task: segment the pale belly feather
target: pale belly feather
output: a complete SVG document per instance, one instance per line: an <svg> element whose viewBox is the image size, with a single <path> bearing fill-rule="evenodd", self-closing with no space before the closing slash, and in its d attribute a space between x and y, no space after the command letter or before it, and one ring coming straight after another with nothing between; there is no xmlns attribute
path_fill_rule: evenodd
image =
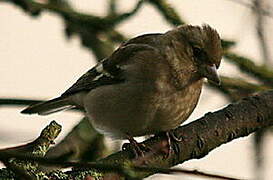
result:
<svg viewBox="0 0 273 180"><path fill-rule="evenodd" d="M162 131L166 131L174 128L180 125L184 121L185 121L192 112L198 101L201 90L200 85L201 87L202 82L198 82L197 84L187 89L179 91L166 97L160 95L155 97L153 90L149 85L139 84L125 85L121 84L112 86L113 85L104 86L93 90L84 97L84 106L91 123L100 132L113 138L124 139L127 135L134 136L141 136L149 134L153 134Z"/></svg>

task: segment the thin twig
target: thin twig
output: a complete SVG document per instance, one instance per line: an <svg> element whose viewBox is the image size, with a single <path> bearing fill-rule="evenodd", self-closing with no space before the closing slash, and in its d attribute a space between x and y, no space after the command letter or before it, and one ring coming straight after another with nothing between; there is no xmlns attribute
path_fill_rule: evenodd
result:
<svg viewBox="0 0 273 180"><path fill-rule="evenodd" d="M226 52L224 55L224 58L237 65L238 69L239 67L241 71L250 75L254 78L258 79L262 82L263 82L268 86L273 86L273 73L272 69L268 68L268 67L263 65L261 66L255 64L254 61L246 57L230 52Z"/></svg>
<svg viewBox="0 0 273 180"><path fill-rule="evenodd" d="M117 1L115 0L109 0L108 5L108 15L110 16L118 14L117 13Z"/></svg>
<svg viewBox="0 0 273 180"><path fill-rule="evenodd" d="M271 59L266 37L265 33L266 27L266 20L264 16L263 17L263 12L265 0L252 0L253 4L253 8L252 9L256 18L256 32L257 36L260 46L259 45L261 53L264 64L265 65L271 65ZM263 174L263 166L264 162L263 153L263 143L265 135L266 129L262 129L264 130L257 131L254 136L254 150L256 155L254 159L255 159L256 163L255 162L256 168L256 179L262 180L264 179Z"/></svg>
<svg viewBox="0 0 273 180"><path fill-rule="evenodd" d="M184 22L179 15L173 7L164 0L148 0L147 2L151 3L152 5L156 7L156 9L160 11L160 12L166 20L166 21L172 25L176 26L178 25L185 24L185 20Z"/></svg>
<svg viewBox="0 0 273 180"><path fill-rule="evenodd" d="M252 3L247 3L241 0L227 0L235 3L236 3L243 6L251 9L255 8ZM268 17L273 18L273 16L272 12L265 9L261 9L261 14Z"/></svg>
<svg viewBox="0 0 273 180"><path fill-rule="evenodd" d="M96 57L98 61L104 58L110 54L114 49L115 45L112 39L116 37L116 40L120 42L123 38L121 34L115 31L115 27L129 18L136 14L141 8L145 1L146 0L139 0L133 9L129 11L124 13L114 14L107 15L103 17L90 14L84 13L79 12L72 7L66 4L57 6L52 3L41 3L37 1L29 0L0 0L0 2L12 3L19 7L32 16L35 17L41 14L41 12L47 11L55 14L61 17L65 23L65 33L68 38L75 34L79 36L81 40L82 45L92 50ZM112 34L119 35L114 37L113 38Z"/></svg>
<svg viewBox="0 0 273 180"><path fill-rule="evenodd" d="M238 78L232 78L224 76L220 76L221 81L221 85L219 86L212 83L207 84L210 85L208 86L218 90L228 97L228 99L232 101L236 101L242 98L264 90L268 90L273 87L271 87L259 84L251 83L245 80Z"/></svg>
<svg viewBox="0 0 273 180"><path fill-rule="evenodd" d="M51 3L40 3L36 1L30 0L13 0L9 1L5 0L0 0L0 2L13 3L18 6L19 6L27 12L34 16L36 16L38 11L39 12L45 10L51 12L52 12L63 17L64 19L68 19L74 22L79 21L77 22L82 24L83 26L83 22L85 26L98 30L96 31L106 31L110 28L112 28L125 20L130 17L136 14L141 7L144 2L144 0L139 0L135 7L130 11L113 16L100 17L75 11L72 7L69 8L65 7L52 5Z"/></svg>
<svg viewBox="0 0 273 180"><path fill-rule="evenodd" d="M256 29L258 40L259 41L262 54L263 58L264 64L270 65L271 62L271 58L269 48L268 48L265 34L266 22L266 20L263 15L262 12L264 1L262 0L253 0L253 10L256 16Z"/></svg>

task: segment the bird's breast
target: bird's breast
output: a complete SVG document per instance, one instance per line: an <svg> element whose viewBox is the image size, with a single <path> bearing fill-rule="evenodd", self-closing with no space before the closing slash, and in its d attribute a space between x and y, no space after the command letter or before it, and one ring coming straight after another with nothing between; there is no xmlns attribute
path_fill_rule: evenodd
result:
<svg viewBox="0 0 273 180"><path fill-rule="evenodd" d="M195 108L198 102L200 96L202 85L202 80L199 80L181 90L170 93L166 95L162 94L157 103L157 110L155 114L154 119L151 123L148 128L153 133L162 131L166 131L177 127L188 118Z"/></svg>

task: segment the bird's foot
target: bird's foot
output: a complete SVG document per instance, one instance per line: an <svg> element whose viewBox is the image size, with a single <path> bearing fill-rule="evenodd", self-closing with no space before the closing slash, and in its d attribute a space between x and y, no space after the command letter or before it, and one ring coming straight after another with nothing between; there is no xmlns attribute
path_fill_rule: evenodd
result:
<svg viewBox="0 0 273 180"><path fill-rule="evenodd" d="M128 149L128 146L130 146L135 156L135 159L142 158L144 157L144 153L149 150L150 150L149 148L142 143L138 143L134 138L128 135L127 136L128 141L129 139L129 143L130 144L126 143L122 146L122 149Z"/></svg>
<svg viewBox="0 0 273 180"><path fill-rule="evenodd" d="M183 139L183 137L177 137L174 133L174 131L166 131L165 134L167 138L167 149L165 158L169 158L172 152L173 153L175 152L172 146L172 142L181 142Z"/></svg>

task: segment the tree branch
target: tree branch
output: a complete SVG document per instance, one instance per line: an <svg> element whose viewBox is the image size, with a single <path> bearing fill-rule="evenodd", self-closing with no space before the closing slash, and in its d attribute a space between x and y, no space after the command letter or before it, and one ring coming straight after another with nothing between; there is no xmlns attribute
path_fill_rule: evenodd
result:
<svg viewBox="0 0 273 180"><path fill-rule="evenodd" d="M0 0L0 2L13 3L21 8L28 13L29 13L33 16L37 15L41 12L45 10L51 12L52 12L63 17L64 18L69 19L73 21L77 21L81 23L86 26L86 25L93 29L97 29L97 31L104 31L117 25L133 15L139 10L144 1L145 0L140 0L132 11L112 16L101 17L88 14L82 13L76 11L71 7L66 4L63 6L59 4L57 7L56 4L48 3L41 3L31 0L13 0L9 1L5 0Z"/></svg>
<svg viewBox="0 0 273 180"><path fill-rule="evenodd" d="M112 52L114 48L114 43L112 40L114 34L119 41L123 38L121 34L117 32L114 28L118 25L126 20L136 14L141 7L145 0L140 0L132 10L128 12L117 14L112 14L102 17L78 12L65 1L58 2L57 4L50 1L47 3L41 3L31 0L13 0L9 1L5 0L0 0L0 2L12 3L19 7L32 16L37 17L42 11L48 11L58 15L64 20L65 24L65 33L68 38L73 34L77 34L81 39L82 45L92 50L99 61L104 58Z"/></svg>
<svg viewBox="0 0 273 180"><path fill-rule="evenodd" d="M2 177L10 170L14 172L15 174L15 178L16 180L19 176L21 180L22 179L30 180L34 179L34 180L43 178L46 174L44 172L38 169L38 163L34 161L27 159L18 159L13 157L15 156L8 156L8 154L23 154L24 156L35 157L44 157L50 146L50 145L54 144L54 141L61 131L61 126L53 120L50 124L43 129L39 137L34 141L30 143L23 145L15 147L3 149L0 150L0 154L2 155L1 160L6 166L7 167L6 171L2 169L0 171L0 177ZM7 174L11 174L10 172ZM7 179L7 177L4 178Z"/></svg>
<svg viewBox="0 0 273 180"><path fill-rule="evenodd" d="M273 86L273 71L267 67L265 66L260 66L256 65L253 61L247 58L236 54L231 52L228 52L224 54L224 58L235 64L244 72L252 76L253 77L258 79L263 82L267 85L269 86Z"/></svg>
<svg viewBox="0 0 273 180"><path fill-rule="evenodd" d="M237 138L246 136L255 131L262 128L273 125L273 90L270 90L255 96L246 98L237 103L232 104L221 110L213 113L208 113L203 117L193 122L178 128L174 132L177 137L182 137L183 139L180 143L172 142L175 153L172 153L170 157L167 160L162 153L155 153L148 152L148 157L144 159L147 166L166 167L171 167L175 165L180 164L189 159L198 159L203 157L209 153L212 150L220 145L231 141ZM128 150L124 151L120 151L98 162L109 164L122 164L130 162L135 165L143 164L143 161L133 159L132 153ZM160 151L166 151L167 145L166 138L158 136L156 136L144 142L144 145L153 149L156 147L160 147ZM138 177L142 178L151 175L151 173L138 173Z"/></svg>
<svg viewBox="0 0 273 180"><path fill-rule="evenodd" d="M239 78L232 78L224 76L220 76L221 81L221 85L219 86L212 83L209 83L208 86L213 88L219 91L225 95L230 101L236 101L242 98L258 92L261 91L268 90L273 87L257 84L251 83Z"/></svg>
<svg viewBox="0 0 273 180"><path fill-rule="evenodd" d="M254 96L246 98L236 103L230 105L223 109L213 113L208 113L203 117L193 122L173 130L175 135L182 138L182 142L171 142L174 151L167 159L164 152L168 149L166 137L162 135L158 135L145 141L143 144L153 150L146 152L144 157L136 159L130 148L123 150L98 161L95 163L85 163L62 162L55 160L56 165L68 166L83 167L85 169L77 168L71 171L65 172L65 174L76 174L82 177L86 177L95 171L89 168L91 167L103 172L113 172L118 173L117 175L122 177L126 174L134 172L135 177L139 178L143 178L158 172L164 172L168 168L178 164L180 164L190 159L202 158L215 148L234 139L245 136L259 129L273 125L273 90L269 90ZM37 161L42 162L45 164L52 164L52 161L39 157L35 157ZM0 153L0 158L3 159L11 155ZM32 158L30 157L22 156L17 158Z"/></svg>
<svg viewBox="0 0 273 180"><path fill-rule="evenodd" d="M256 20L256 34L260 45L260 49L262 56L263 64L268 66L273 65L271 61L271 56L266 34L266 25L267 25L265 16L263 14L264 7L266 7L265 3L267 2L264 0L252 0L253 6L252 10L253 10ZM262 180L264 175L263 170L263 163L264 165L263 158L263 144L265 136L266 129L262 129L264 130L257 131L254 135L254 142L255 158L256 164L255 162L256 168L256 179Z"/></svg>
<svg viewBox="0 0 273 180"><path fill-rule="evenodd" d="M85 117L84 119L80 121L80 123L76 125L66 137L58 144L52 148L48 151L45 157L48 158L53 158L62 159L62 161L67 161L71 160L85 162L89 162L94 161L100 158L105 157L107 151L104 140L104 136L98 133L92 126L87 118Z"/></svg>
<svg viewBox="0 0 273 180"><path fill-rule="evenodd" d="M229 0L227 1L231 1L238 4L246 7L251 9L255 9L255 6L254 8L252 3L246 3L245 1L241 0ZM273 18L273 16L272 11L268 10L269 9L264 9L262 8L260 13L264 16L266 16L270 18Z"/></svg>
<svg viewBox="0 0 273 180"><path fill-rule="evenodd" d="M266 20L263 15L263 9L265 3L264 0L253 0L253 8L252 8L256 16L256 31L259 43L260 43L260 48L261 50L264 63L265 64L270 65L271 63L271 58L270 49L269 49L265 33L266 25Z"/></svg>
<svg viewBox="0 0 273 180"><path fill-rule="evenodd" d="M150 3L158 9L163 16L166 20L166 21L172 25L177 26L185 23L180 17L178 13L177 13L173 7L164 0L148 0L149 4Z"/></svg>

